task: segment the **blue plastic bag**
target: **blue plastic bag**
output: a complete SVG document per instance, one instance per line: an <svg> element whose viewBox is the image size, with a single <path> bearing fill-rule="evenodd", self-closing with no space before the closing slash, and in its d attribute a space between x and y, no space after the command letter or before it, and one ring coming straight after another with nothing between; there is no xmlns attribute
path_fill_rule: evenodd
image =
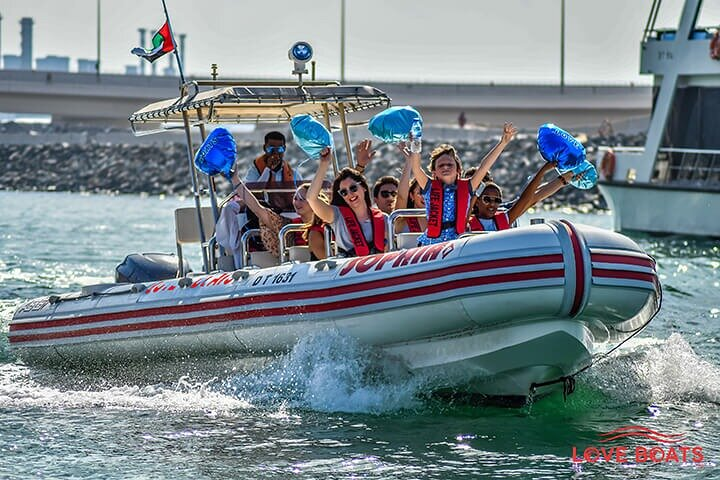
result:
<svg viewBox="0 0 720 480"><path fill-rule="evenodd" d="M420 135L422 135L422 117L412 106L403 106L401 107L391 107L375 115L370 121L368 125L369 131L376 137L385 142L394 144L408 140L408 134L413 128L413 123L415 123L415 131L414 135L417 136L418 126Z"/></svg>
<svg viewBox="0 0 720 480"><path fill-rule="evenodd" d="M225 128L220 127L214 129L200 146L194 158L194 163L196 168L211 177L221 172L229 181L231 179L233 168L235 164L237 153L236 143L231 133Z"/></svg>
<svg viewBox="0 0 720 480"><path fill-rule="evenodd" d="M559 171L564 172L575 168L586 160L586 152L584 146L571 135L565 131L551 123L541 125L538 131L537 143L540 154L546 161L553 162L557 162L557 167Z"/></svg>
<svg viewBox="0 0 720 480"><path fill-rule="evenodd" d="M291 129L296 142L301 149L312 159L316 159L320 157L320 153L327 147L333 148L333 139L331 134L324 125L308 114L301 114L293 117L290 123Z"/></svg>
<svg viewBox="0 0 720 480"><path fill-rule="evenodd" d="M586 190L596 186L598 179L598 174L596 168L589 162L586 159L583 163L572 169L573 177L570 181L570 184L579 189ZM574 177L582 173L584 175L578 179Z"/></svg>

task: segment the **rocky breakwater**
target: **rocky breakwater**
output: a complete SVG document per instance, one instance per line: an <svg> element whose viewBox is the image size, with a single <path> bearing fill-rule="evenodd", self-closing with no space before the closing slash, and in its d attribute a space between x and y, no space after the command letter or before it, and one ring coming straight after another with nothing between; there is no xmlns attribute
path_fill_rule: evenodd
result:
<svg viewBox="0 0 720 480"><path fill-rule="evenodd" d="M0 178L0 189L109 193L190 194L190 186L186 148L183 143L149 144L101 144L90 141L86 143L22 144L0 144L0 157L4 170ZM504 188L504 198L511 198L518 194L528 177L535 173L543 161L538 154L535 135L521 133L507 148L492 170L493 179ZM553 208L567 206L586 211L607 208L597 188L585 191L567 187L545 202L545 206ZM381 144L376 147L379 153L365 172L370 182L384 175L399 175L404 161L394 146ZM453 142L461 156L464 167L476 166L497 141L494 137L481 141L460 140ZM620 135L609 138L593 137L585 141L588 157L592 160L599 145L616 145L639 146L644 145L644 135ZM238 141L238 156L241 173L250 166L252 161L261 150L262 145L260 141ZM286 156L305 178L311 177L315 169L314 161L304 161L305 155L291 141ZM423 162L426 163L431 149L441 141L427 138L424 142ZM227 182L219 181L221 191L229 188ZM344 151L341 146L338 157L344 160ZM200 182L203 186L206 181L201 175Z"/></svg>

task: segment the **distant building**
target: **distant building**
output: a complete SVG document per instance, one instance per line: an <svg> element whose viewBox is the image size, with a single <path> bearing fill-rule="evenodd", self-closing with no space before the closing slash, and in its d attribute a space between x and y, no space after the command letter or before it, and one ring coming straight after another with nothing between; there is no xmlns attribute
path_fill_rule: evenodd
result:
<svg viewBox="0 0 720 480"><path fill-rule="evenodd" d="M138 66L134 65L126 65L125 68L125 74L128 75L138 75Z"/></svg>
<svg viewBox="0 0 720 480"><path fill-rule="evenodd" d="M80 73L96 73L97 64L96 66L97 61L93 59L77 59L77 71Z"/></svg>
<svg viewBox="0 0 720 480"><path fill-rule="evenodd" d="M33 39L32 34L33 18L25 17L20 20L21 30L21 69L26 70L32 70L33 67L32 62L33 57L32 54L32 49Z"/></svg>
<svg viewBox="0 0 720 480"><path fill-rule="evenodd" d="M22 60L21 56L17 55L12 55L8 54L3 56L3 68L9 70L22 70Z"/></svg>
<svg viewBox="0 0 720 480"><path fill-rule="evenodd" d="M37 70L41 71L60 72L69 72L69 67L70 61L69 57L51 56L36 59L36 64Z"/></svg>

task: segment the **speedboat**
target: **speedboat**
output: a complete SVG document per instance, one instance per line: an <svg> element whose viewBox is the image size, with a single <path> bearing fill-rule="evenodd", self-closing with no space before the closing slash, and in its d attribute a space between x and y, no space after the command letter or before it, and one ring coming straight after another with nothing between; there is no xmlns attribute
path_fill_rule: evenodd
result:
<svg viewBox="0 0 720 480"><path fill-rule="evenodd" d="M9 326L10 348L26 363L77 368L138 362L160 363L172 359L226 359L270 357L289 351L302 337L326 330L339 330L401 362L411 374L423 375L431 390L451 389L491 396L525 397L564 385L598 358L639 332L656 315L661 303L661 289L654 262L636 243L621 234L565 221L550 221L499 232L466 235L454 241L415 248L416 234L390 234L386 253L354 258L333 257L330 242L328 259L306 262L299 247L286 247L285 236L297 227L289 224L280 231L281 261L267 263L244 251L238 265L214 243L213 227L223 203L216 202L213 179L207 179L209 198L202 197L194 168L189 169L197 207L175 211L178 254L169 261L178 265L170 272L127 277L117 283L85 286L80 292L40 297L18 307ZM348 143L348 116L390 104L386 94L371 87L308 82L295 84L264 82L248 84L211 80L183 85L180 97L149 105L129 117L135 131L161 131L179 123L186 128L190 166L193 156L191 128L196 125L205 139L205 125L238 122L288 122L296 113L311 114L342 133ZM201 244L204 271L191 274L184 265L181 245L190 239ZM388 217L388 233L400 217L422 215L425 211L399 210ZM346 149L348 165L354 165L349 143ZM253 232L243 235L244 246Z"/></svg>

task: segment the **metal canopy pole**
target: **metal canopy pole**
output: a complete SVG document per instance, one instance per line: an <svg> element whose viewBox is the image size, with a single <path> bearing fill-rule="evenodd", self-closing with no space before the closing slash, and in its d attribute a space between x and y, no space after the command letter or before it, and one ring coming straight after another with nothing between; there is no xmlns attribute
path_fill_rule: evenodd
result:
<svg viewBox="0 0 720 480"><path fill-rule="evenodd" d="M341 121L341 126L343 134L346 151L347 162L349 167L354 168L355 166L353 158L351 145L344 107L344 103L339 101L337 110Z"/></svg>
<svg viewBox="0 0 720 480"><path fill-rule="evenodd" d="M208 185L210 201L213 214L216 224L219 218L219 214L217 202L214 178L208 176ZM199 121L199 128L202 142L204 142L207 137L205 124L204 122L204 118L202 114L202 110L200 108L196 109L197 117Z"/></svg>
<svg viewBox="0 0 720 480"><path fill-rule="evenodd" d="M564 93L565 81L565 0L561 0L561 16L560 39L560 90L561 94Z"/></svg>
<svg viewBox="0 0 720 480"><path fill-rule="evenodd" d="M332 134L330 118L329 108L326 103L322 103L322 107L324 114L325 125L328 131ZM337 176L339 172L338 162L334 152L331 151L330 155L333 167L334 175Z"/></svg>
<svg viewBox="0 0 720 480"><path fill-rule="evenodd" d="M201 243L201 249L203 260L204 272L209 274L209 265L206 251L202 245L206 242L206 238L202 218L201 204L196 173L193 164L194 154L192 145L192 141L190 129L189 116L187 111L182 112L184 126L186 137L186 142L188 158L188 163L191 179L192 191L194 199Z"/></svg>

